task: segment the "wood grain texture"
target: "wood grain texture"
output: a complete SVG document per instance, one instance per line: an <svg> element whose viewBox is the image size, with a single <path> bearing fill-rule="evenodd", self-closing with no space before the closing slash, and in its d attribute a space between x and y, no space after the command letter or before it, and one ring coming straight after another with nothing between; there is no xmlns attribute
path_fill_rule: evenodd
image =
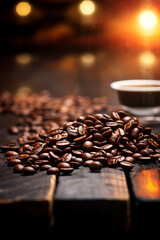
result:
<svg viewBox="0 0 160 240"><path fill-rule="evenodd" d="M60 176L56 192L55 199L55 220L62 224L64 220L69 228L76 223L86 225L98 226L109 230L113 229L126 230L129 228L130 218L130 199L124 172L118 169L110 168L103 168L100 173L96 173L90 172L89 168L82 167L74 171L72 175L68 176Z"/></svg>
<svg viewBox="0 0 160 240"><path fill-rule="evenodd" d="M141 237L148 239L156 239L157 235L158 233L159 235L159 222L158 220L160 212L160 174L158 166L158 164L152 163L148 165L140 164L136 164L132 171L130 175L131 186L132 204L132 208L133 230L133 237L137 237L137 234Z"/></svg>
<svg viewBox="0 0 160 240"><path fill-rule="evenodd" d="M37 174L29 176L21 176L23 175L13 173L13 168L6 165L3 154L1 154L0 157L0 202L1 216L3 219L3 223L9 219L14 220L15 216L18 216L18 224L22 225L21 224L21 220L24 222L29 221L30 225L34 226L38 224L48 228L53 222L53 202L56 185L56 175L47 175L46 172L40 172Z"/></svg>

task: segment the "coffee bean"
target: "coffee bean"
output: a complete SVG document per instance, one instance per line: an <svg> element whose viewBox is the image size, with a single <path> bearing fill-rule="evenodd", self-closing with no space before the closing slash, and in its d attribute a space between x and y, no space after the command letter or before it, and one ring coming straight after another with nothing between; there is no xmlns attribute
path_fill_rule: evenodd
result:
<svg viewBox="0 0 160 240"><path fill-rule="evenodd" d="M23 162L19 159L18 159L14 158L16 159L12 159L8 161L8 166L13 166L17 164L21 164Z"/></svg>
<svg viewBox="0 0 160 240"><path fill-rule="evenodd" d="M83 153L82 154L82 159L85 161L92 159L93 155L91 153L85 152Z"/></svg>
<svg viewBox="0 0 160 240"><path fill-rule="evenodd" d="M17 126L13 126L8 129L11 134L18 134L19 132L19 128Z"/></svg>
<svg viewBox="0 0 160 240"><path fill-rule="evenodd" d="M61 160L65 162L70 162L72 158L72 154L70 153L66 153L61 156Z"/></svg>
<svg viewBox="0 0 160 240"><path fill-rule="evenodd" d="M36 171L33 167L29 166L24 166L22 170L22 172L26 175L31 175L35 173Z"/></svg>
<svg viewBox="0 0 160 240"><path fill-rule="evenodd" d="M134 165L132 165L134 164L128 161L122 161L121 160L120 165L124 170L128 170L132 169Z"/></svg>
<svg viewBox="0 0 160 240"><path fill-rule="evenodd" d="M59 162L57 166L59 169L64 168L70 168L71 166L69 163L65 162L60 162L60 164Z"/></svg>
<svg viewBox="0 0 160 240"><path fill-rule="evenodd" d="M82 146L83 151L88 152L90 152L92 150L93 144L91 141L85 141Z"/></svg>
<svg viewBox="0 0 160 240"><path fill-rule="evenodd" d="M60 148L61 149L62 149L69 146L70 144L70 142L66 140L63 140L56 142L56 146Z"/></svg>
<svg viewBox="0 0 160 240"><path fill-rule="evenodd" d="M68 175L72 173L74 169L75 168L69 167L67 168L60 168L60 173L61 171L64 175Z"/></svg>
<svg viewBox="0 0 160 240"><path fill-rule="evenodd" d="M93 164L91 170L95 163L95 170L91 171L99 171L97 167L116 167L120 166L125 169L131 169L133 164L139 161L145 163L152 161L159 161L160 155L160 135L153 134L150 129L141 125L136 117L132 117L124 111L114 111L110 114L94 113L86 107L86 112L85 116L80 115L83 113L75 115L76 108L72 109L73 99L68 99L64 106L55 104L56 108L56 112L50 105L55 106L46 102L39 108L35 107L35 112L31 111L22 122L24 126L18 125L18 129L22 134L18 139L19 147L14 142L0 147L5 154L8 165L14 166L23 162L23 171L30 172L28 174L39 169L48 171L53 168L63 169L67 172L66 168L71 168L73 170L82 166L90 166L89 161ZM82 98L78 104L81 106L82 102ZM66 113L68 108L68 116ZM30 171L27 167L31 167ZM24 111L27 111L26 107ZM92 107L94 108L94 103Z"/></svg>
<svg viewBox="0 0 160 240"><path fill-rule="evenodd" d="M126 158L125 156L125 160L132 163L135 163L135 158L134 158L131 156L127 156Z"/></svg>
<svg viewBox="0 0 160 240"><path fill-rule="evenodd" d="M5 155L8 156L18 156L19 154L15 151L6 151Z"/></svg>
<svg viewBox="0 0 160 240"><path fill-rule="evenodd" d="M84 167L89 167L89 165L93 162L95 161L91 160L86 160L83 164Z"/></svg>
<svg viewBox="0 0 160 240"><path fill-rule="evenodd" d="M89 169L93 172L95 172L100 171L103 165L98 161L93 161L93 162L89 164Z"/></svg>
<svg viewBox="0 0 160 240"><path fill-rule="evenodd" d="M15 166L14 164L13 171L15 173L22 173L23 171L24 166L21 164L16 164Z"/></svg>
<svg viewBox="0 0 160 240"><path fill-rule="evenodd" d="M43 164L40 168L41 171L45 171L49 169L50 167L51 169L51 165L47 164Z"/></svg>
<svg viewBox="0 0 160 240"><path fill-rule="evenodd" d="M136 127L132 129L130 136L132 138L137 138L139 135L139 128Z"/></svg>
<svg viewBox="0 0 160 240"><path fill-rule="evenodd" d="M47 169L47 174L52 174L56 175L60 172L59 168L55 167L51 167Z"/></svg>

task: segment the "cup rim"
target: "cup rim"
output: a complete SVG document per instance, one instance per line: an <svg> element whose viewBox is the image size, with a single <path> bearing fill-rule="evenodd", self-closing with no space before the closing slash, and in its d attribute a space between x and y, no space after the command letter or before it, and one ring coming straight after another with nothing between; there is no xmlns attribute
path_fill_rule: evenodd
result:
<svg viewBox="0 0 160 240"><path fill-rule="evenodd" d="M112 82L110 85L111 88L118 91L133 92L156 92L160 91L160 85L160 80L148 79L130 79L126 80L120 80ZM136 87L133 87L133 85L143 85L143 84L147 85L156 84L154 85L159 85L159 86L153 87L138 87L140 88ZM132 84L132 87L123 87L124 84L128 84L128 85Z"/></svg>

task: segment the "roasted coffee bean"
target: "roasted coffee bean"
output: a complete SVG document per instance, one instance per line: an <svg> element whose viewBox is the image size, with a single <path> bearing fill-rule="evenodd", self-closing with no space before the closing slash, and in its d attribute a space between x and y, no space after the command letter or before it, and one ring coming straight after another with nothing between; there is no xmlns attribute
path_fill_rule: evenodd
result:
<svg viewBox="0 0 160 240"><path fill-rule="evenodd" d="M57 142L56 141L56 146L60 148L60 149L64 149L64 148L69 146L70 144L70 142L66 140L62 140Z"/></svg>
<svg viewBox="0 0 160 240"><path fill-rule="evenodd" d="M84 167L89 167L90 164L94 162L93 160L86 160L83 164Z"/></svg>
<svg viewBox="0 0 160 240"><path fill-rule="evenodd" d="M119 112L113 112L112 111L111 116L114 120L120 120L121 119L119 114L117 113Z"/></svg>
<svg viewBox="0 0 160 240"><path fill-rule="evenodd" d="M8 156L18 156L19 154L15 151L6 151L5 155Z"/></svg>
<svg viewBox="0 0 160 240"><path fill-rule="evenodd" d="M18 134L19 132L19 127L15 126L13 126L8 129L11 134Z"/></svg>
<svg viewBox="0 0 160 240"><path fill-rule="evenodd" d="M69 163L65 162L60 162L60 164L59 162L57 166L59 169L64 168L70 168L71 166Z"/></svg>
<svg viewBox="0 0 160 240"><path fill-rule="evenodd" d="M73 167L75 169L79 168L81 165L82 164L77 161L70 161L69 163L71 167Z"/></svg>
<svg viewBox="0 0 160 240"><path fill-rule="evenodd" d="M122 149L122 154L125 156L129 156L133 155L133 152L127 149Z"/></svg>
<svg viewBox="0 0 160 240"><path fill-rule="evenodd" d="M61 160L64 162L70 162L72 158L72 154L70 153L66 153L61 156Z"/></svg>
<svg viewBox="0 0 160 240"><path fill-rule="evenodd" d="M132 163L135 163L135 158L134 158L131 156L127 156L126 158L125 156L125 160Z"/></svg>
<svg viewBox="0 0 160 240"><path fill-rule="evenodd" d="M80 148L80 150L72 150L72 152L75 156L80 157L81 157L83 152Z"/></svg>
<svg viewBox="0 0 160 240"><path fill-rule="evenodd" d="M45 171L49 169L50 167L51 169L51 165L47 164L43 164L40 168L41 171Z"/></svg>
<svg viewBox="0 0 160 240"><path fill-rule="evenodd" d="M86 135L85 135L78 137L72 140L75 142L78 144L79 144L83 143L86 139Z"/></svg>
<svg viewBox="0 0 160 240"><path fill-rule="evenodd" d="M68 175L72 173L74 169L75 168L69 167L67 168L60 168L60 173L61 171L64 175Z"/></svg>
<svg viewBox="0 0 160 240"><path fill-rule="evenodd" d="M103 165L98 161L93 161L93 162L89 164L89 169L93 172L95 172L100 171Z"/></svg>
<svg viewBox="0 0 160 240"><path fill-rule="evenodd" d="M134 164L128 161L122 161L121 160L120 165L124 170L128 170L132 169L134 165L132 165Z"/></svg>
<svg viewBox="0 0 160 240"><path fill-rule="evenodd" d="M47 169L47 174L52 174L56 175L60 172L59 168L55 167L51 167Z"/></svg>
<svg viewBox="0 0 160 240"><path fill-rule="evenodd" d="M50 151L49 152L50 159L58 161L60 161L61 158L56 154L54 152Z"/></svg>
<svg viewBox="0 0 160 240"><path fill-rule="evenodd" d="M83 152L85 153L81 153L83 154L81 155L83 160L86 161L92 159L93 155L92 154L88 152Z"/></svg>
<svg viewBox="0 0 160 240"><path fill-rule="evenodd" d="M50 156L48 152L43 152L45 153L41 153L39 156L39 159L50 159Z"/></svg>
<svg viewBox="0 0 160 240"><path fill-rule="evenodd" d="M132 138L137 138L139 135L139 129L140 128L136 127L132 129L130 136Z"/></svg>
<svg viewBox="0 0 160 240"><path fill-rule="evenodd" d="M88 152L90 152L92 150L93 144L91 141L85 141L82 146L83 151Z"/></svg>
<svg viewBox="0 0 160 240"><path fill-rule="evenodd" d="M98 133L94 133L93 135L93 139L96 141L97 141L101 142L105 140L102 134Z"/></svg>
<svg viewBox="0 0 160 240"><path fill-rule="evenodd" d="M15 173L22 173L23 171L24 166L21 164L16 164L15 166L14 164L13 171Z"/></svg>
<svg viewBox="0 0 160 240"><path fill-rule="evenodd" d="M125 111L115 111L110 114L94 113L86 107L86 112L85 116L82 116L82 111L79 116L74 114L76 107L72 112L72 105L74 101L70 99L67 106L67 99L65 107L60 105L55 104L56 108L56 113L53 109L54 104L50 103L49 107L45 109L48 105L48 103L43 104L43 108L35 108L35 111L30 112L30 113L23 122L24 126L17 125L22 135L18 138L19 146L14 143L11 143L0 147L5 154L8 164L14 165L15 159L18 159L23 162L24 167L32 167L36 172L39 168L46 170L46 166L62 168L71 168L72 170L81 166L82 165L87 166L89 161L99 162L103 167L114 167L121 166L125 169L131 169L133 164L137 161L143 162L158 161L160 154L160 135L152 134L151 129L139 124L138 119L130 116ZM66 115L66 110L68 109L68 115Z"/></svg>
<svg viewBox="0 0 160 240"><path fill-rule="evenodd" d="M22 172L26 175L31 175L35 173L36 172L35 168L34 168L30 166L24 166L22 170Z"/></svg>
<svg viewBox="0 0 160 240"><path fill-rule="evenodd" d="M119 160L119 159L113 156L114 157L111 157L109 158L107 164L109 165L107 166L114 167L118 164Z"/></svg>
<svg viewBox="0 0 160 240"><path fill-rule="evenodd" d="M15 158L8 161L8 166L13 166L17 164L21 164L23 162L19 159Z"/></svg>

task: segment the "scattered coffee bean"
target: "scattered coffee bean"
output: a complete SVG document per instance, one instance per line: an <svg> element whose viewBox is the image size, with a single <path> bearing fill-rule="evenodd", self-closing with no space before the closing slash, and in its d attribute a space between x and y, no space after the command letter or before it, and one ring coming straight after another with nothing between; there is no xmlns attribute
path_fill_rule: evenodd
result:
<svg viewBox="0 0 160 240"><path fill-rule="evenodd" d="M19 133L22 135L18 137L18 146L15 143L5 144L0 148L5 154L9 166L13 166L13 172L22 172L25 174L32 174L39 170L46 170L48 174L55 174L58 170L64 174L70 174L73 170L82 166L89 166L91 171L100 171L102 167L115 167L120 166L124 169L130 170L134 165L135 162L144 163L148 163L151 161L159 161L160 157L160 135L153 134L151 128L140 125L138 119L123 111L114 111L110 114L97 113L97 108L99 112L107 109L106 98L98 98L91 100L90 98L69 96L63 99L55 98L51 98L48 93L43 93L42 96L37 95L29 96L25 101L21 100L17 101L17 97L13 98L9 93L0 95L1 112L9 111L19 115L23 115L24 117L19 118L14 126L10 127L9 131L14 134Z"/></svg>
<svg viewBox="0 0 160 240"><path fill-rule="evenodd" d="M15 173L22 173L23 171L24 166L21 164L16 164L15 166L14 164L13 171Z"/></svg>
<svg viewBox="0 0 160 240"><path fill-rule="evenodd" d="M93 161L93 162L89 164L89 169L93 172L95 172L100 171L103 165L98 161Z"/></svg>
<svg viewBox="0 0 160 240"><path fill-rule="evenodd" d="M35 168L34 168L30 166L24 166L22 170L23 173L27 175L31 175L35 173L36 172Z"/></svg>
<svg viewBox="0 0 160 240"><path fill-rule="evenodd" d="M47 174L58 174L60 170L58 169L60 168L55 167L51 167L47 169Z"/></svg>
<svg viewBox="0 0 160 240"><path fill-rule="evenodd" d="M64 175L68 175L72 173L74 169L75 168L70 167L68 168L60 168L60 173L61 171Z"/></svg>

